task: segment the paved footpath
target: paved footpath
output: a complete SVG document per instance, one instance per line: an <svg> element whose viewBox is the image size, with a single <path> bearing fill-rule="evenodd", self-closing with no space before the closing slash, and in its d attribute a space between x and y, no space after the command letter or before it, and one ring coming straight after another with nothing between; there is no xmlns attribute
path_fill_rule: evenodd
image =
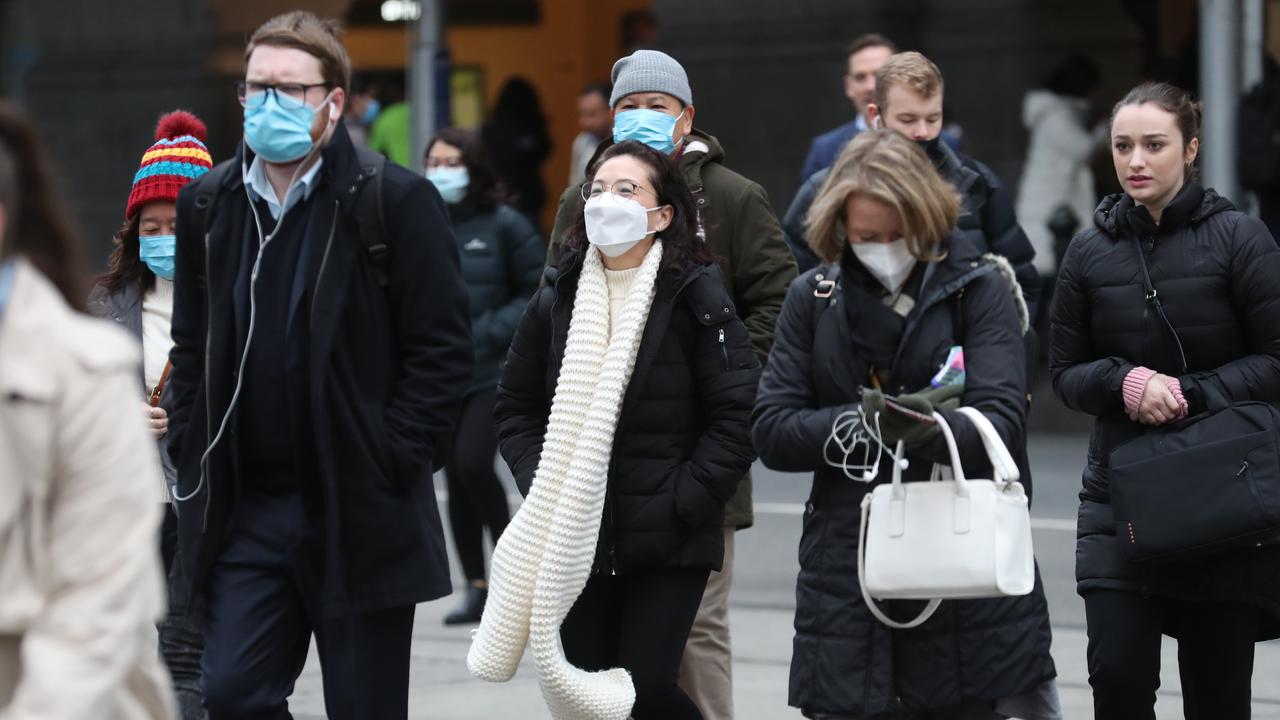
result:
<svg viewBox="0 0 1280 720"><path fill-rule="evenodd" d="M810 489L807 476L774 473L758 465L754 469L756 526L737 536L737 562L731 616L734 649L736 720L799 720L800 713L786 704L791 647L800 511ZM1044 580L1054 635L1053 653L1059 670L1059 688L1066 720L1090 720L1092 713L1086 666L1083 602L1074 590L1074 535L1081 462L1087 442L1088 422L1052 403L1038 403L1033 410L1030 444L1036 499L1032 509L1036 554ZM533 667L527 661L510 683L493 685L470 678L464 664L471 628L444 628L440 620L456 600L448 598L419 606L413 649L410 716L416 720L539 719L550 717L542 704ZM1255 720L1280 720L1280 641L1258 646L1253 683ZM1156 713L1160 720L1182 718L1175 641L1164 642L1162 682ZM324 718L318 663L313 655L298 685L291 708L300 720ZM436 483L444 503L443 482ZM1044 387L1038 395L1051 396Z"/></svg>
<svg viewBox="0 0 1280 720"><path fill-rule="evenodd" d="M490 685L470 677L463 662L470 640L470 628L445 628L440 621L454 601L450 598L419 606L412 653L410 716L413 720L535 719L549 717L541 701L534 670L528 658L511 683ZM734 668L736 716L738 720L799 720L800 712L786 705L792 614L789 610L733 607L731 616L735 656ZM1060 670L1059 688L1067 720L1087 719L1093 717L1085 667L1085 636L1082 628L1055 628L1053 652ZM1254 720L1280 720L1280 643L1259 645L1254 678ZM318 720L325 717L318 662L313 652L290 704L297 720ZM1164 671L1157 709L1160 720L1181 718L1175 643L1165 642Z"/></svg>

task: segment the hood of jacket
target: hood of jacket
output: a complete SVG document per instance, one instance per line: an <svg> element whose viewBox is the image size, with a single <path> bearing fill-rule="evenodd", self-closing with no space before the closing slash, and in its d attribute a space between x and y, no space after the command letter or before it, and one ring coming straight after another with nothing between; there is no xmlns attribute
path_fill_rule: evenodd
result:
<svg viewBox="0 0 1280 720"><path fill-rule="evenodd" d="M1161 224L1156 228L1145 208L1136 205L1132 197L1125 193L1110 194L1103 199L1094 214L1094 223L1097 228L1113 239L1130 236L1136 232L1143 234L1155 229L1155 234L1169 234L1184 226L1193 226L1218 213L1235 209L1234 205L1211 188L1203 188L1195 182L1185 185L1164 210Z"/></svg>
<svg viewBox="0 0 1280 720"><path fill-rule="evenodd" d="M1022 114L1022 120L1025 127L1031 129L1043 123L1046 118L1056 113L1065 113L1077 116L1082 122L1089 106L1088 101L1082 98L1076 98L1057 94L1045 89L1033 89L1024 96Z"/></svg>

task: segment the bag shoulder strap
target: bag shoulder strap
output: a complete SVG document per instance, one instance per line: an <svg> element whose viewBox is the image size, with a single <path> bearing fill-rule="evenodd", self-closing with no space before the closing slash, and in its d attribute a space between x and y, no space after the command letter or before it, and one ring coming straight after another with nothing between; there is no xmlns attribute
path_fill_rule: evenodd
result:
<svg viewBox="0 0 1280 720"><path fill-rule="evenodd" d="M1141 268L1141 275L1145 292L1145 299L1152 307L1157 315L1173 337L1177 347L1181 364L1181 372L1186 373L1188 365L1184 349L1179 336L1176 330L1167 317L1157 291L1154 287L1150 276L1144 252L1141 246L1141 242L1137 236L1133 236L1131 240Z"/></svg>
<svg viewBox="0 0 1280 720"><path fill-rule="evenodd" d="M887 626L896 629L909 629L917 627L923 624L934 615L941 603L941 599L931 599L917 617L905 622L900 622L893 620L887 616L870 595L866 588L865 571L865 545L868 529L868 523L872 498L872 494L867 492L862 502L857 561L858 579L862 596L865 604L874 617Z"/></svg>
<svg viewBox="0 0 1280 720"><path fill-rule="evenodd" d="M361 146L356 146L357 155L362 169L355 179L355 183L363 183L355 204L354 212L359 232L359 239L367 254L377 285L384 288L389 286L390 245L383 210L383 181L386 159L383 155Z"/></svg>
<svg viewBox="0 0 1280 720"><path fill-rule="evenodd" d="M152 408L159 406L163 391L166 385L173 366L172 360L167 360L164 368L157 384L152 391L148 399L149 404Z"/></svg>

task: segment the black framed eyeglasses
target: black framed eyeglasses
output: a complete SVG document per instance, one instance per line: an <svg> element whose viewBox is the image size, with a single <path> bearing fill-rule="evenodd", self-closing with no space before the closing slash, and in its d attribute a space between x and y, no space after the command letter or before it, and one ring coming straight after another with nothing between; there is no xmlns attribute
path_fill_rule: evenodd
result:
<svg viewBox="0 0 1280 720"><path fill-rule="evenodd" d="M244 81L239 81L237 85L237 99L243 107L254 108L261 106L265 101L269 93L275 95L277 101L281 106L289 108L297 108L306 104L307 93L313 88L330 88L328 83L307 84L297 83L288 83L272 84Z"/></svg>

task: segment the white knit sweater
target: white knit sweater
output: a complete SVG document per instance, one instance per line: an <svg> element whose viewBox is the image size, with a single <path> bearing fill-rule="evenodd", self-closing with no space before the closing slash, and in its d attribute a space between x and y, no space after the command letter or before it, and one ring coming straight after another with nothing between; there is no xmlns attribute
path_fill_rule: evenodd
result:
<svg viewBox="0 0 1280 720"><path fill-rule="evenodd" d="M656 240L629 286L619 319L610 333L609 293L599 252L587 251L570 320L568 337L541 454L529 495L494 549L486 607L466 661L471 673L484 680L502 682L514 676L527 642L532 650L544 698L554 720L627 720L636 697L630 676L623 668L589 673L571 665L565 658L558 630L585 585L593 563L600 526L615 428L653 299L663 244Z"/></svg>
<svg viewBox="0 0 1280 720"><path fill-rule="evenodd" d="M619 324L629 290L639 272L640 267L623 270L611 270L607 268L604 270L609 299L610 339Z"/></svg>

